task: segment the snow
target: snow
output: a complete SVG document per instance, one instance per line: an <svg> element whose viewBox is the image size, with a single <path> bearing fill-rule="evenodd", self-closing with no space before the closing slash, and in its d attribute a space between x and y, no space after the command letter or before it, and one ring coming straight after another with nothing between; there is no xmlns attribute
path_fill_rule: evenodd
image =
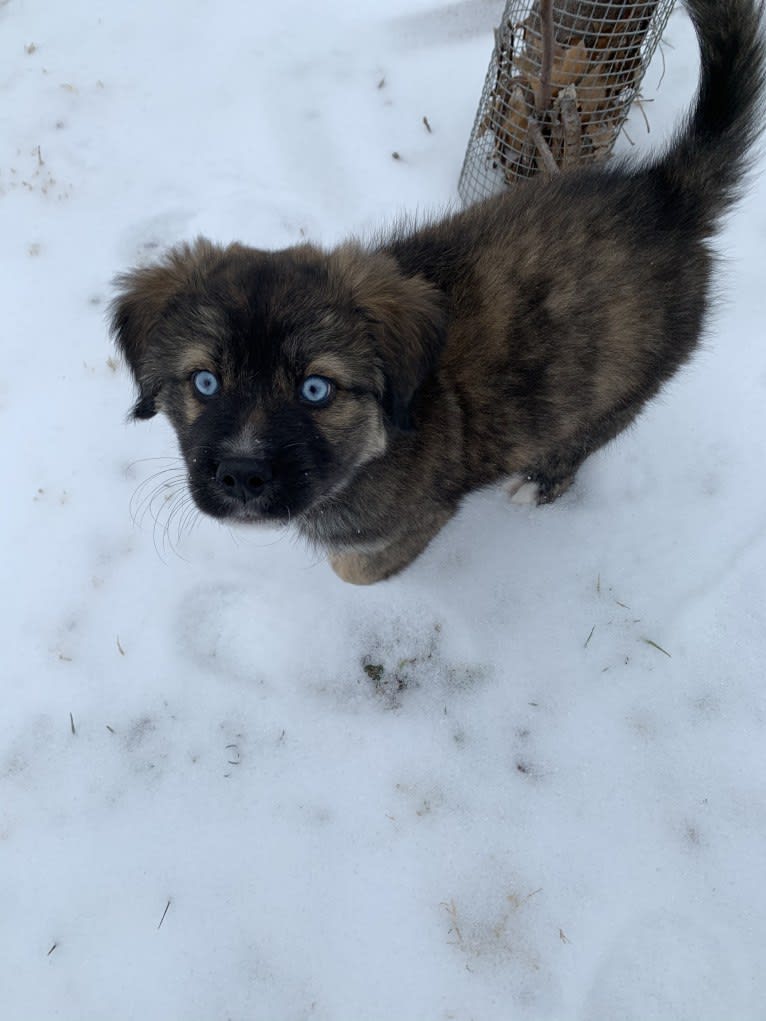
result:
<svg viewBox="0 0 766 1021"><path fill-rule="evenodd" d="M126 425L132 389L104 334L112 274L198 233L271 247L374 231L400 214L454 205L457 179L502 3L473 0L441 7L425 2L196 0L97 5L80 0L7 0L0 4L0 197L4 357L0 371L0 416L7 470L2 501L4 701L0 733L0 999L6 1021L168 1019L191 1021L569 1021L761 1021L766 1001L765 764L766 482L761 444L766 424L762 257L766 229L766 184L758 176L721 236L720 305L700 354L630 431L585 465L573 490L552 507L513 506L501 489L476 493L411 570L370 590L344 586L324 563L284 532L233 531L199 518L188 529L174 437L165 421ZM692 97L697 47L684 12L676 11L666 34L664 81L659 57L646 79L651 136L636 110L627 129L640 152L659 145Z"/></svg>

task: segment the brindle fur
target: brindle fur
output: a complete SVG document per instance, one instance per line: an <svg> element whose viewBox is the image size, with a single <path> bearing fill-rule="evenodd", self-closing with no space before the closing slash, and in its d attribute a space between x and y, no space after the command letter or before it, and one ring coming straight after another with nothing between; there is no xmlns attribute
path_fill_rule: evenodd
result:
<svg viewBox="0 0 766 1021"><path fill-rule="evenodd" d="M566 489L583 460L626 427L697 346L710 298L712 259L708 241L738 192L758 130L764 71L761 6L753 0L692 0L687 4L701 44L702 74L694 109L666 152L643 164L620 163L531 181L506 194L424 227L402 229L375 245L346 244L329 253L307 245L269 254L237 244L221 247L204 240L172 250L160 264L125 274L114 307L113 330L140 387L134 416L143 419L162 409L174 424L188 466L190 490L201 509L219 518L293 521L305 536L329 551L334 569L346 582L371 583L396 573L417 557L470 491L516 474L536 483L538 503L550 501ZM216 466L230 452L269 459L275 476L255 510L237 507L216 487ZM296 396L301 379L314 372L336 381L337 397L325 408L307 408ZM214 370L224 382L219 396L203 402L190 387L193 370Z"/></svg>

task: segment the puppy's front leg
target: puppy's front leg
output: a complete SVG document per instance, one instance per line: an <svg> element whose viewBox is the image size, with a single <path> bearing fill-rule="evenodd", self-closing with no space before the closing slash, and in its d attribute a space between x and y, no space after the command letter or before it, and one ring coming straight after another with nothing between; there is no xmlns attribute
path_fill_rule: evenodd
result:
<svg viewBox="0 0 766 1021"><path fill-rule="evenodd" d="M347 552L331 555L330 564L335 572L343 581L358 585L367 585L386 579L407 567L425 548L436 534L453 515L454 510L440 510L424 521L420 521L416 530L414 529L382 549L373 553Z"/></svg>

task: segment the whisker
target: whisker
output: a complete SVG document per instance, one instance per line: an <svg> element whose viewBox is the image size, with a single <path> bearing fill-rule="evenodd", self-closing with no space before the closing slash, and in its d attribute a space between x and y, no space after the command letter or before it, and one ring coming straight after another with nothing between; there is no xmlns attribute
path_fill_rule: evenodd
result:
<svg viewBox="0 0 766 1021"><path fill-rule="evenodd" d="M155 476L141 484L134 492L129 503L129 511L134 524L140 524L148 509L153 506L156 499L163 494L171 494L186 482L185 475L179 472L169 478L159 479Z"/></svg>
<svg viewBox="0 0 766 1021"><path fill-rule="evenodd" d="M230 538L237 547L241 547L242 543L239 536L235 530L231 526L227 525L226 530Z"/></svg>
<svg viewBox="0 0 766 1021"><path fill-rule="evenodd" d="M126 472L131 471L135 466L140 464L158 461L171 461L177 463L183 463L183 457L179 455L165 455L163 456L159 456L136 459L128 463L125 469Z"/></svg>
<svg viewBox="0 0 766 1021"><path fill-rule="evenodd" d="M178 542L180 542L180 532L176 541L174 541L172 528L174 521L178 523L187 509L189 497L188 494L180 493L171 501L169 514L168 514L163 531L163 548L167 548L175 555L181 559L185 559L177 548Z"/></svg>
<svg viewBox="0 0 766 1021"><path fill-rule="evenodd" d="M180 545L185 531L188 535L188 527L197 510L196 505L192 497L188 495L184 505L183 513L181 514L177 530L177 540Z"/></svg>
<svg viewBox="0 0 766 1021"><path fill-rule="evenodd" d="M152 518L152 541L158 557L166 564L168 551L180 556L176 546L181 538L181 526L192 501L188 488L188 477L185 463L182 457L159 457L142 459L146 462L170 462L167 466L154 472L140 482L130 497L129 510L134 526L143 527L147 514ZM175 543L171 528L175 522L178 526L178 537Z"/></svg>
<svg viewBox="0 0 766 1021"><path fill-rule="evenodd" d="M185 485L186 479L185 474L177 472L173 477L158 479L157 474L148 479L137 488L132 497L129 505L129 509L133 523L141 527L146 514L150 512L154 519L159 512L155 510L155 504L162 498L161 508L169 500L175 497L176 493Z"/></svg>

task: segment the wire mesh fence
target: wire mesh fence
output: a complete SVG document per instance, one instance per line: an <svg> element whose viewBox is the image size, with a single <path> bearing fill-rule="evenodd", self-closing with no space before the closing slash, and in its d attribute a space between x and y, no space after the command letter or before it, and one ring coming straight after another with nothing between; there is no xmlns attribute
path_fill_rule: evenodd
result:
<svg viewBox="0 0 766 1021"><path fill-rule="evenodd" d="M632 2L601 0L507 0L500 27L495 32L495 45L458 185L460 196L466 204L488 197L516 181L540 173L552 173L609 156L672 10L675 0L639 0Z"/></svg>

